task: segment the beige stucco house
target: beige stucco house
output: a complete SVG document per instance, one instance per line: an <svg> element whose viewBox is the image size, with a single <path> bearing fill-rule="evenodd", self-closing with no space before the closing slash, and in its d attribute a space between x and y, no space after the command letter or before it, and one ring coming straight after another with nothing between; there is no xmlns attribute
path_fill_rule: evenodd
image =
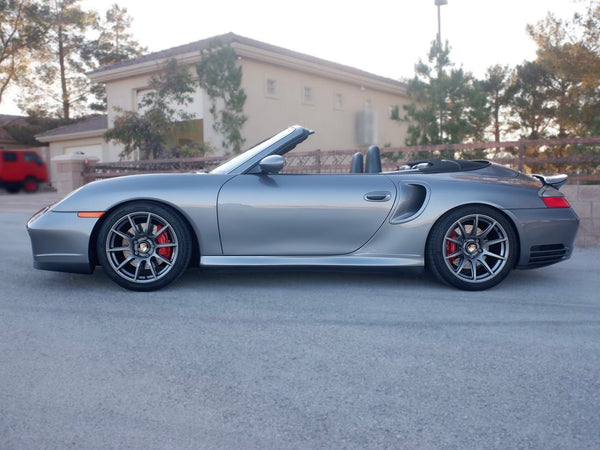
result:
<svg viewBox="0 0 600 450"><path fill-rule="evenodd" d="M391 111L407 103L406 87L404 83L360 70L230 33L216 37L224 44L229 44L235 51L243 71L242 86L248 96L243 111L248 118L241 132L249 146L290 125L299 124L317 131L310 143L321 150L362 148L372 144L399 146L404 144L407 125L391 118ZM201 57L201 51L207 48L213 37L101 68L87 75L92 81L106 84L108 107L107 116L96 117L89 121L44 133L37 138L49 144L52 156L80 152L98 157L102 162L119 160L120 146L104 142L103 135L119 114L119 110L136 110L138 102L147 90L150 78L160 70L169 59L176 58L180 64L189 64L191 68ZM222 139L214 131L208 98L199 87L187 112L193 112L200 126L196 137L223 152L220 144Z"/></svg>

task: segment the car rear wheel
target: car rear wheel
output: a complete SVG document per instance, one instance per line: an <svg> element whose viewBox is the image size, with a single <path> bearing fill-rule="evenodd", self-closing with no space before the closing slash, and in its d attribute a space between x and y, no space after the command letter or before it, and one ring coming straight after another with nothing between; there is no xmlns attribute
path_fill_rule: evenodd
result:
<svg viewBox="0 0 600 450"><path fill-rule="evenodd" d="M470 206L460 208L444 216L434 225L426 246L426 264L430 271L441 281L465 290L483 290L495 286L506 277L515 264L517 256L517 239L511 223L501 212L486 206Z"/></svg>
<svg viewBox="0 0 600 450"><path fill-rule="evenodd" d="M159 289L171 283L184 273L190 263L192 239L187 225L179 215L167 207L147 202L140 202L119 207L107 216L100 229L97 242L97 253L100 264L111 279L127 289L138 291L150 291Z"/></svg>

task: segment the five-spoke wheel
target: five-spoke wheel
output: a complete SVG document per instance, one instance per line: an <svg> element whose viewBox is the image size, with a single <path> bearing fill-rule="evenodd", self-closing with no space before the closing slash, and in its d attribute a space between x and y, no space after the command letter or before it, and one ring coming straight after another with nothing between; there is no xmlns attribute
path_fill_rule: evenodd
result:
<svg viewBox="0 0 600 450"><path fill-rule="evenodd" d="M191 240L189 231L184 221L172 210L157 204L141 202L122 206L110 213L101 226L97 243L97 253L100 264L110 277L116 282L127 289L145 291L160 289L178 278L188 266L191 255Z"/></svg>
<svg viewBox="0 0 600 450"><path fill-rule="evenodd" d="M460 208L442 217L434 226L427 243L426 254L426 263L433 274L440 280L465 290L482 290L492 287L505 278L513 267L517 256L516 237L512 225L504 215L495 209L484 206L473 206Z"/></svg>

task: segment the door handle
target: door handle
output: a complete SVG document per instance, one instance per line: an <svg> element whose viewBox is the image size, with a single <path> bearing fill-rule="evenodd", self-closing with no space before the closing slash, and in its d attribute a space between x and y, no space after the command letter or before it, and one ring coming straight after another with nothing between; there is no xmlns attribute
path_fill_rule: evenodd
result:
<svg viewBox="0 0 600 450"><path fill-rule="evenodd" d="M366 194L365 193L364 199L368 201L383 202L387 201L391 199L391 193L388 191L376 191L374 192L370 192Z"/></svg>

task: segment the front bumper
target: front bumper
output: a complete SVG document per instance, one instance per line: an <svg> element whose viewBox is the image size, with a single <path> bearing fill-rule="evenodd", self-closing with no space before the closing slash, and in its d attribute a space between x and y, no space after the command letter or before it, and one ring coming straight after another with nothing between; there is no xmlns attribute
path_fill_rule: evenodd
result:
<svg viewBox="0 0 600 450"><path fill-rule="evenodd" d="M94 218L79 218L76 212L56 212L48 207L33 216L27 223L27 229L31 241L33 257L33 265L35 269L80 273L92 273L95 268L91 258L90 243L90 238L98 219Z"/></svg>

